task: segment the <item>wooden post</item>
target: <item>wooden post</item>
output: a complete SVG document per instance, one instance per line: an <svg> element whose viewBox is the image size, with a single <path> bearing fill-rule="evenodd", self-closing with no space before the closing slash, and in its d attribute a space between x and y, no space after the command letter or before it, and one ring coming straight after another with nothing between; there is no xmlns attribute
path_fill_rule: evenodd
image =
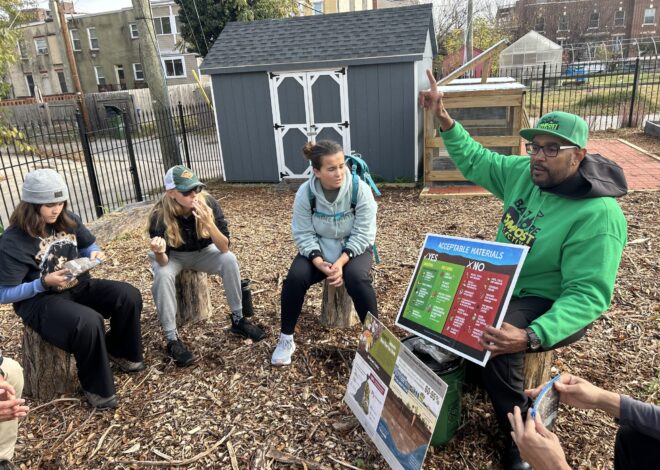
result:
<svg viewBox="0 0 660 470"><path fill-rule="evenodd" d="M329 328L347 328L352 326L360 321L353 307L353 303L344 286L337 288L329 286L327 282L324 282L323 298L320 319L322 325Z"/></svg>
<svg viewBox="0 0 660 470"><path fill-rule="evenodd" d="M524 389L534 388L549 381L551 378L551 370L553 359L553 351L545 351L547 352L529 353L525 353L524 368Z"/></svg>
<svg viewBox="0 0 660 470"><path fill-rule="evenodd" d="M189 323L195 323L206 319L210 316L211 310L211 303L208 282L208 277L206 273L190 270L182 270L176 278L177 314L177 326L179 327Z"/></svg>
<svg viewBox="0 0 660 470"><path fill-rule="evenodd" d="M38 400L45 401L64 395L75 395L79 386L75 361L72 355L61 350L43 340L39 334L27 326L25 326L22 343L24 378L25 382L24 389L24 394Z"/></svg>

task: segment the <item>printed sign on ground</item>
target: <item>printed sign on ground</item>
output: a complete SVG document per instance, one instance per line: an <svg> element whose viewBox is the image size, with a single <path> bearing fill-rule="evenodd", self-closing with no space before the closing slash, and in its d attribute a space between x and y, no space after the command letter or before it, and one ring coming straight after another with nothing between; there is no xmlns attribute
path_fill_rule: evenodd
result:
<svg viewBox="0 0 660 470"><path fill-rule="evenodd" d="M365 321L344 400L349 406L390 466L396 470L417 470L421 468L436 424L447 389L447 385L406 348L379 320L369 314Z"/></svg>
<svg viewBox="0 0 660 470"><path fill-rule="evenodd" d="M397 318L396 324L482 366L487 362L491 354L479 343L486 325L500 326L518 276L528 250L525 246L437 235L427 234L413 276Z"/></svg>

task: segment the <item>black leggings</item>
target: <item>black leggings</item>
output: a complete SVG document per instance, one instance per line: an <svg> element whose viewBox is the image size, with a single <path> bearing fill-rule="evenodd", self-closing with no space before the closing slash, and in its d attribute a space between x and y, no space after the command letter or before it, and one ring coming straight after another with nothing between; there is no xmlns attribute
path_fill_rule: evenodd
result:
<svg viewBox="0 0 660 470"><path fill-rule="evenodd" d="M34 330L47 342L65 351L73 354L76 360L78 375L83 390L94 393L102 397L108 397L116 393L108 359L108 354L135 362L143 362L140 321L142 306L141 294L135 287L123 282L95 279L91 279L60 293L50 292L37 296L20 303L18 311L24 322ZM110 320L110 330L105 333L104 318Z"/></svg>
<svg viewBox="0 0 660 470"><path fill-rule="evenodd" d="M306 293L310 286L326 279L326 275L316 268L310 260L298 254L293 261L283 285L281 297L281 331L285 334L293 334L295 326L299 318ZM346 289L353 302L361 321L364 322L367 313L378 316L377 302L371 279L372 253L370 249L351 260L343 267L343 278Z"/></svg>

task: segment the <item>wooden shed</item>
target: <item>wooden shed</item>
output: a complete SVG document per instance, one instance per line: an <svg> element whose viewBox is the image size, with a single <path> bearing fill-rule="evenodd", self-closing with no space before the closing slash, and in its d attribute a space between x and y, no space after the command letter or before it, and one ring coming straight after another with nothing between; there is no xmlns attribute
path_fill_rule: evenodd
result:
<svg viewBox="0 0 660 470"><path fill-rule="evenodd" d="M477 142L489 149L505 155L520 155L522 140L519 134L520 129L527 125L528 119L524 108L526 87L512 78L504 77L489 77L488 73L493 55L500 49L506 46L506 41L502 41L438 82L439 88L444 94L443 101L451 116L463 126ZM424 179L425 187L422 193L423 197L438 195L440 198L455 194L444 190L446 186L466 181L449 156L437 131L438 122L428 110L425 114L425 142ZM483 63L484 72L481 78L454 78ZM458 191L456 195L464 195L466 191Z"/></svg>
<svg viewBox="0 0 660 470"><path fill-rule="evenodd" d="M417 105L417 93L428 85L424 69L430 68L437 49L434 33L431 4L406 7L228 24L215 42L201 67L201 72L210 75L220 143L224 179L233 182L276 182L284 178L303 178L311 175L311 169L301 150L305 142L331 138L343 145L345 152L356 151L367 161L373 176L384 180L417 181L421 177L423 153L423 114Z"/></svg>

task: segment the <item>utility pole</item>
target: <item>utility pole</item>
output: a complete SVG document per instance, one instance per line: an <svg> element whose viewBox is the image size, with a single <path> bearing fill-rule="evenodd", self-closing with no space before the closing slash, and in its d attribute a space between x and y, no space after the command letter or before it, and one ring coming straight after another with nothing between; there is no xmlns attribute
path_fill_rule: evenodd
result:
<svg viewBox="0 0 660 470"><path fill-rule="evenodd" d="M174 123L164 71L157 46L157 38L155 34L151 9L149 0L132 0L138 30L144 76L150 91L155 117L163 121L157 126L162 158L165 168L169 168L176 165L181 164L181 157L174 127Z"/></svg>
<svg viewBox="0 0 660 470"><path fill-rule="evenodd" d="M73 84L78 100L79 107L87 132L92 129L85 102L85 96L82 90L78 73L76 60L73 51L68 25L64 15L64 12L59 0L53 0L54 7L57 11L57 18L59 19L62 36L65 48L71 76Z"/></svg>
<svg viewBox="0 0 660 470"><path fill-rule="evenodd" d="M465 33L465 48L464 46L465 55L464 53L465 62L472 60L473 56L473 0L468 0L467 7L467 17ZM469 75L473 74L470 70Z"/></svg>

